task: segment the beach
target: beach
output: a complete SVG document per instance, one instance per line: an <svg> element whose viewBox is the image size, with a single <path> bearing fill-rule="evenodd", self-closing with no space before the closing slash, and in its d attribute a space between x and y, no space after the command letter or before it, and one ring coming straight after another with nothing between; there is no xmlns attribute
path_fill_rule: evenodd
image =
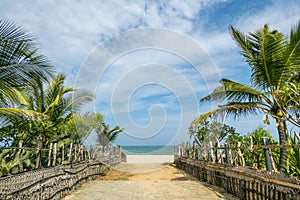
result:
<svg viewBox="0 0 300 200"><path fill-rule="evenodd" d="M165 161L166 156L143 156L131 157L134 161L143 161L146 163L123 163L117 166L109 172L106 176L102 176L95 180L87 183L63 199L66 200L79 200L102 199L127 200L136 199L146 200L165 199L189 199L194 200L199 199L222 200L226 199L235 200L237 198L229 198L233 195L226 194L226 191L211 186L200 182L195 178L181 170L177 169L174 164L152 163L147 163L142 157L147 157L157 161L160 159L161 161ZM153 169L160 166L160 169ZM122 171L127 168L129 170Z"/></svg>
<svg viewBox="0 0 300 200"><path fill-rule="evenodd" d="M174 155L126 155L127 161L127 163L173 163L174 161Z"/></svg>

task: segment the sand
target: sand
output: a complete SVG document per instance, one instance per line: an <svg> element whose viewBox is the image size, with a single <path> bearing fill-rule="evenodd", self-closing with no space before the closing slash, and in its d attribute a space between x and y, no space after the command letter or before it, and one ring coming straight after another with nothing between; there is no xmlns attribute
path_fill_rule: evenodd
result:
<svg viewBox="0 0 300 200"><path fill-rule="evenodd" d="M176 168L174 164L152 163L122 163L114 169L111 169L109 173L105 176L100 177L96 180L87 183L71 194L63 199L66 200L88 200L92 199L96 200L100 199L115 200L131 200L133 199L146 200L167 199L165 200L180 199L185 199L194 200L198 199L211 200L225 200L223 199L237 200L237 198L233 198L232 195L227 194L225 190L217 187L213 187L204 183L200 182L196 179L183 171ZM155 160L159 160L159 158L165 161L164 156L154 156ZM160 169L153 170L153 168L160 166ZM151 171L141 173L141 171L149 170L152 169ZM121 170L125 169L131 169L126 172ZM138 161L142 158L133 156L132 158L139 158ZM146 162L143 158L142 160Z"/></svg>
<svg viewBox="0 0 300 200"><path fill-rule="evenodd" d="M173 163L174 161L174 155L127 155L127 163Z"/></svg>

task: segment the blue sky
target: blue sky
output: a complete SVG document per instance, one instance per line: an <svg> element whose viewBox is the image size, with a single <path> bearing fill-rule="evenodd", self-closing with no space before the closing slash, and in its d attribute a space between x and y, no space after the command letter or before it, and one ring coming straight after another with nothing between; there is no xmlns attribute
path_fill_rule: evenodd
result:
<svg viewBox="0 0 300 200"><path fill-rule="evenodd" d="M116 143L123 145L162 145L175 144L187 139L187 128L193 119L201 113L215 106L211 104L199 105L199 99L218 85L218 80L223 77L248 84L250 71L239 54L237 48L228 31L228 26L231 25L245 32L253 31L267 23L272 27L277 29L286 34L300 19L300 0L277 0L273 1L253 0L173 0L141 1L133 0L95 1L66 0L38 1L28 0L24 1L8 0L1 0L0 18L12 21L28 30L35 36L42 51L46 54L56 67L58 71L67 75L67 84L89 89L96 94L96 100L84 109L88 111L97 111L105 115L105 121L113 126L117 124L125 128L125 133L119 137ZM227 118L225 122L234 126L241 134L246 134L262 123L262 116L251 116L246 119L241 119L237 122ZM275 123L265 127L276 136Z"/></svg>

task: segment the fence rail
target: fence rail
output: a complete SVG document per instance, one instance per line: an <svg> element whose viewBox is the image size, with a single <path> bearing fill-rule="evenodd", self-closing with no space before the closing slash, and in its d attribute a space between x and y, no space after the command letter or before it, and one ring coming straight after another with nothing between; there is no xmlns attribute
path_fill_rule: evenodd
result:
<svg viewBox="0 0 300 200"><path fill-rule="evenodd" d="M234 146L231 147L229 143L225 143L224 146L220 145L217 141L215 145L211 142L207 145L202 147L193 145L194 146L186 145L179 145L175 147L175 157L182 156L206 161L210 162L214 162L224 164L238 166L246 166L249 162L247 164L244 154L248 152L252 156L248 156L247 158L251 157L256 161L249 164L255 164L257 169L266 169L269 171L277 171L277 166L275 163L273 154L275 150L284 149L298 149L300 155L300 144L284 145L268 145L267 138L263 138L264 145L259 145L241 146L240 142ZM300 156L299 158L298 158L300 163ZM249 167L255 167L254 165Z"/></svg>
<svg viewBox="0 0 300 200"><path fill-rule="evenodd" d="M43 145L38 144L36 148L28 147L23 147L21 141L18 147L4 147L0 148L0 158L1 162L0 173L0 177L2 176L9 175L41 168L53 167L61 165L73 164L87 160L92 159L106 160L106 157L112 153L117 155L122 153L121 147L115 147L111 145L103 146L100 145L96 146L86 147L80 144L74 144L72 143L67 145L63 143L50 143L47 148L39 148Z"/></svg>
<svg viewBox="0 0 300 200"><path fill-rule="evenodd" d="M229 146L221 147L220 146L214 147L211 145L208 147L193 147L182 145L175 146L175 163L178 168L182 169L200 180L222 187L228 192L236 196L241 199L249 200L258 199L270 199L274 200L281 199L297 200L300 199L300 179L280 173L275 170L262 170L247 166L241 161L244 155L240 152L240 149L248 149L255 152L256 149L260 149L289 148L300 148L300 145L276 145L242 146L231 148ZM231 151L236 151L235 155L241 159L233 159ZM272 151L268 151L268 155L270 155ZM267 161L266 157L263 161Z"/></svg>
<svg viewBox="0 0 300 200"><path fill-rule="evenodd" d="M60 199L81 182L91 179L103 174L110 166L120 163L122 158L121 157L122 152L120 147L112 146L98 146L89 148L88 151L78 145L71 144L68 148L69 150L60 154L58 153L58 149L62 152L67 148L57 148L55 153L55 145L52 145L52 149L44 149L46 155L41 154L40 158L33 158L40 163L44 163L44 165L38 165L38 168L31 170L25 171L25 167L23 171L16 174L5 176L0 178L0 199ZM23 151L28 150L33 151L37 155L36 149L25 148L14 148L14 153L16 154L17 162L17 167L20 168L21 163L24 164L24 159L20 159L18 154L20 149ZM66 156L66 162L62 162L64 156ZM61 160L57 160L59 154ZM13 149L7 149L11 151ZM1 149L0 154L3 149Z"/></svg>
<svg viewBox="0 0 300 200"><path fill-rule="evenodd" d="M236 167L224 165L217 163L211 163L193 159L181 157L174 160L177 167L185 171L200 180L206 182L210 184L219 186L224 188L227 192L236 196L241 199L245 200L262 199L268 199L277 200L281 199L298 200L300 196L300 188L299 181L292 178L283 176L277 173L257 170L244 167Z"/></svg>

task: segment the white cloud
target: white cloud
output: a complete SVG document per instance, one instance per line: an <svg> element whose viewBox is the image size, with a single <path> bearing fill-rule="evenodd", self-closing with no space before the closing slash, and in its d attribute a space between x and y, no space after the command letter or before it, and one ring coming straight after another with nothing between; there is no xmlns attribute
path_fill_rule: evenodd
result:
<svg viewBox="0 0 300 200"><path fill-rule="evenodd" d="M103 105L109 105L114 92L116 92L114 102L119 108L116 113L127 112L127 101L134 90L146 83L157 83L173 91L175 96L163 89L159 89L155 87L143 87L130 104L132 112L145 109L145 105L151 107L151 101L146 97L162 95L160 105L168 111L179 100L183 109L183 125L187 126L198 111L198 98L214 88L218 83L222 73L228 78L232 77L244 79L242 71L238 66L245 65L228 31L221 30L217 27L213 30L205 28L205 24L209 24L212 17L199 18L202 12L229 2L222 0L170 0L149 1L127 0L99 1L61 1L57 0L49 1L21 1L1 0L0 17L13 21L34 33L40 42L41 46L59 70L67 74L69 83L73 83L79 67L86 57L90 55L86 63L88 69L81 78L80 86L84 86L96 92ZM300 5L298 0L284 1L278 0L254 11L246 12L234 17L228 23L246 32L255 30L267 23L285 33L300 19ZM129 30L146 27L168 28L176 33L172 34L163 34L163 32L149 32L150 34L119 36ZM100 56L95 48L100 42L111 38L115 37L120 40L113 40L101 49ZM157 49L148 50L134 49L142 46L157 47ZM112 64L103 76L101 71L107 64ZM108 107L100 111L108 114L112 111ZM160 66L149 71L150 64ZM196 65L193 69L187 62ZM156 121L162 120L157 116ZM138 50L133 53L129 50ZM178 54L173 56L172 51ZM107 57L113 59L107 61Z"/></svg>
<svg viewBox="0 0 300 200"><path fill-rule="evenodd" d="M274 28L286 34L289 34L291 28L297 24L300 19L300 5L299 0L292 0L288 2L286 1L275 0L264 9L259 10L255 15L248 15L246 14L240 17L240 19L235 24L235 26L245 32L254 31L268 23L270 28Z"/></svg>

